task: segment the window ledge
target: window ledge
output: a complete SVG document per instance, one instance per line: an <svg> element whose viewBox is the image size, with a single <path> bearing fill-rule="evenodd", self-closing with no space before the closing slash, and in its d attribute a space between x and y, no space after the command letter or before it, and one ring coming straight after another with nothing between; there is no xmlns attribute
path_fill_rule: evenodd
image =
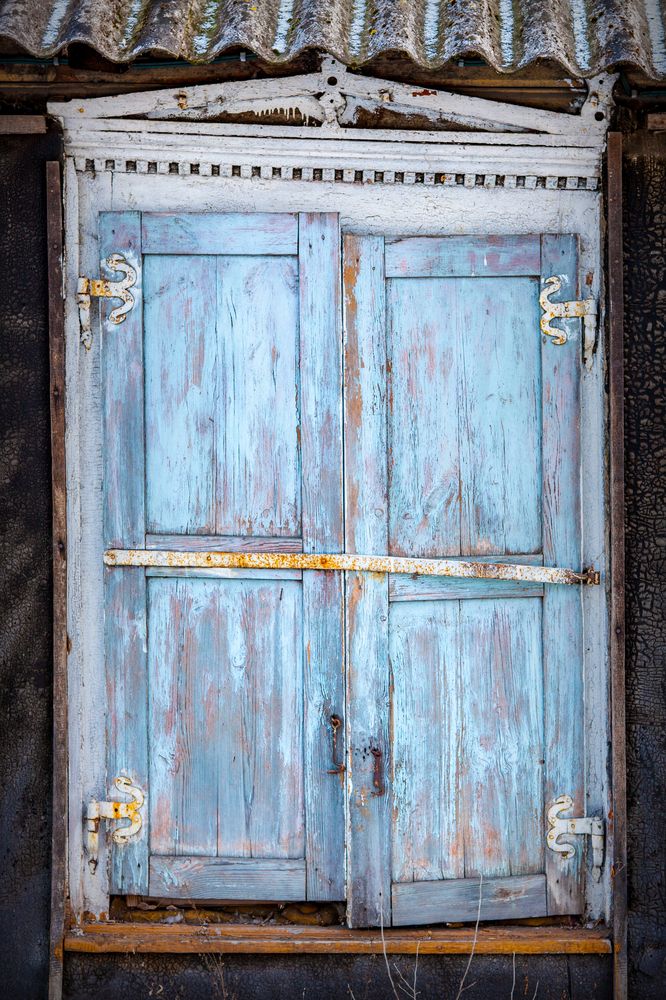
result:
<svg viewBox="0 0 666 1000"><path fill-rule="evenodd" d="M332 953L382 953L383 949L392 954L428 954L482 954L610 954L612 950L609 928L604 927L591 929L548 927L502 927L482 928L475 934L474 928L386 930L383 943L379 931L335 928L235 925L141 925L109 922L85 924L69 930L65 938L65 950L92 953Z"/></svg>

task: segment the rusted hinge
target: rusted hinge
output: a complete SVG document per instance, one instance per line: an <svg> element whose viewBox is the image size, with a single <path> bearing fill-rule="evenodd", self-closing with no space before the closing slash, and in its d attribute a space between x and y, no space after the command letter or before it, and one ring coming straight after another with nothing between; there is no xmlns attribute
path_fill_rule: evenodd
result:
<svg viewBox="0 0 666 1000"><path fill-rule="evenodd" d="M77 291L81 331L81 342L86 349L90 349L92 342L92 335L90 315L91 297L116 298L122 300L122 304L112 309L109 315L109 321L115 324L122 323L135 304L134 295L128 290L136 284L137 276L136 270L121 254L113 253L104 261L111 270L123 272L125 277L116 281L100 278L79 277Z"/></svg>
<svg viewBox="0 0 666 1000"><path fill-rule="evenodd" d="M596 881L600 880L604 856L604 825L602 817L579 817L571 818L559 816L561 812L570 810L573 805L573 800L569 795L565 794L560 796L553 802L548 811L549 830L547 834L547 843L549 848L555 852L562 854L564 859L571 859L575 853L574 845L559 842L560 836L582 835L591 837L593 868L593 876Z"/></svg>
<svg viewBox="0 0 666 1000"><path fill-rule="evenodd" d="M102 801L92 800L87 804L86 819L88 864L93 873L97 868L98 858L100 821L104 819L108 820L129 819L130 823L113 831L112 840L119 845L138 834L142 826L141 809L145 800L144 792L127 777L122 775L115 778L114 783L118 791L131 797L131 801Z"/></svg>
<svg viewBox="0 0 666 1000"><path fill-rule="evenodd" d="M594 350L596 335L597 304L595 299L576 300L561 302L552 302L550 296L560 291L564 280L563 276L552 275L544 280L545 286L541 292L539 300L542 311L540 326L543 334L551 338L551 342L556 345L563 345L567 340L567 332L551 324L553 319L563 319L582 318L584 323L583 334L583 355L586 359L590 358Z"/></svg>

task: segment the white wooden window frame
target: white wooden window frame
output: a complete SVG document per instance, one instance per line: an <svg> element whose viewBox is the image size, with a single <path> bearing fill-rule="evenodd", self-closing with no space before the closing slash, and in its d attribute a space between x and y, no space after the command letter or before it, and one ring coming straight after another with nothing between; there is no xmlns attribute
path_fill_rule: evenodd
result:
<svg viewBox="0 0 666 1000"><path fill-rule="evenodd" d="M611 77L599 78L579 116L535 111L504 104L422 90L348 74L339 64L325 58L320 75L279 80L216 85L52 105L48 110L62 119L65 137L65 206L66 438L68 547L69 828L68 877L71 911L77 921L87 914L102 920L109 911L106 838L100 837L100 863L94 873L85 862L83 810L89 800L106 796L102 557L102 461L99 335L95 319L91 349L82 347L76 295L78 276L100 274L97 219L101 211L202 212L268 212L338 211L343 231L369 234L508 235L538 232L579 235L584 294L598 299L600 311L596 350L581 367L583 563L601 570L603 586L583 588L584 640L586 814L610 815L608 564L606 457L607 414L604 381L606 346L603 302L601 165L605 146ZM483 129L472 132L358 130L344 127L338 119L351 120L357 106L388 99L396 109L427 114L437 125L444 119ZM322 122L318 128L206 123L205 118L218 113L223 101L225 111L299 108ZM594 881L588 864L586 892L587 918L610 920L612 824L607 824L606 862L601 882ZM342 94L343 104L326 117L330 94ZM326 82L333 76L346 85L331 89Z"/></svg>

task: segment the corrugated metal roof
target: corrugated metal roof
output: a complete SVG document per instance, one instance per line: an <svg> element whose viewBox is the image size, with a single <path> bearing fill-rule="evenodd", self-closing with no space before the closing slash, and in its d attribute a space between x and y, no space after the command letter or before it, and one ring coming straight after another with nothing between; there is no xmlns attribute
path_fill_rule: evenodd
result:
<svg viewBox="0 0 666 1000"><path fill-rule="evenodd" d="M352 67L389 52L403 53L421 67L435 69L452 59L476 55L499 71L512 72L540 59L553 60L568 74L587 77L623 64L633 66L655 79L666 75L665 0L0 0L0 33L38 57L52 57L73 41L87 44L112 61L125 62L152 52L197 63L209 62L229 48L243 48L272 63L288 61L306 49L324 50Z"/></svg>

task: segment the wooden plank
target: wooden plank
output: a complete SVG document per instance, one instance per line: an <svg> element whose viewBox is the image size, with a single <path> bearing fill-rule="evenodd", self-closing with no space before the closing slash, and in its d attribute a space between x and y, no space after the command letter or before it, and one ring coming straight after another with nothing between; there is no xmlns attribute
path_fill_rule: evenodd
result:
<svg viewBox="0 0 666 1000"><path fill-rule="evenodd" d="M283 213L204 213L200 214L144 213L142 225L144 254L266 255L295 255L298 251L298 221L296 215Z"/></svg>
<svg viewBox="0 0 666 1000"><path fill-rule="evenodd" d="M647 115L646 126L649 131L666 131L666 112L654 112ZM609 165L614 152L612 142L617 144L618 140L610 138L615 135L619 136L621 133L608 133L608 161ZM614 194L611 194L611 179L609 176L608 184L609 208L611 205L611 198L614 198ZM611 240L611 234L609 231L607 239Z"/></svg>
<svg viewBox="0 0 666 1000"><path fill-rule="evenodd" d="M148 769L148 680L146 665L147 630L146 625L146 582L143 570L128 568L119 571L104 569L105 641L105 661L108 698L107 725L107 791L113 798L118 794L112 784L116 776L125 774L144 791L147 799L142 809L142 826L140 832L122 845L112 847L110 886L111 893L142 895L148 892L148 856L151 791Z"/></svg>
<svg viewBox="0 0 666 1000"><path fill-rule="evenodd" d="M347 697L348 731L353 741L349 749L348 799L347 918L350 926L390 926L390 772L388 636L388 583L386 575L352 572L346 573L347 643ZM345 236L343 251L345 351L345 531L347 552L388 551L388 488L386 462L386 389L384 249L381 237Z"/></svg>
<svg viewBox="0 0 666 1000"><path fill-rule="evenodd" d="M611 132L608 137L607 180L607 217L608 261L609 398L610 410L609 444L610 458L610 501L611 611L610 632L612 764L613 933L614 943L614 1000L627 1000L627 844L625 674L625 578L624 555L624 365L623 340L624 330L622 214L622 133ZM648 116L648 128L652 117L661 119L661 127L666 128L666 114Z"/></svg>
<svg viewBox="0 0 666 1000"><path fill-rule="evenodd" d="M538 236L484 236L480 237L462 236L440 237L405 237L386 240L386 278L414 277L477 277L538 276L540 272L540 240Z"/></svg>
<svg viewBox="0 0 666 1000"><path fill-rule="evenodd" d="M389 602L410 601L430 601L445 600L538 597L544 596L544 584L485 580L460 580L419 576L396 575L389 578Z"/></svg>
<svg viewBox="0 0 666 1000"><path fill-rule="evenodd" d="M297 537L301 532L301 462L299 434L299 400L301 396L299 369L299 318L298 263L290 257L218 257L217 290L217 408L213 412L216 430L216 534ZM308 349L303 343L315 332L307 327L301 330L301 365ZM304 426L311 415L302 396L302 419ZM309 439L301 427L302 448ZM322 329L317 336L327 336L329 329ZM304 318L302 299L300 324Z"/></svg>
<svg viewBox="0 0 666 1000"><path fill-rule="evenodd" d="M60 165L56 160L46 163L47 226L47 255L49 303L50 423L51 447L53 602L53 741L51 879L51 907L49 969L49 1000L59 1000L62 990L63 944L67 882L68 757L67 750L68 716L67 661L67 534L65 424L65 331L64 326L62 196Z"/></svg>
<svg viewBox="0 0 666 1000"><path fill-rule="evenodd" d="M539 323L537 281L513 277L502 280L463 278L456 282L454 304L459 361L457 365L461 494L460 550L466 554L541 552L541 476Z"/></svg>
<svg viewBox="0 0 666 1000"><path fill-rule="evenodd" d="M183 856L158 856L152 855L150 859L150 896L177 899L251 900L302 901L306 893L305 860L251 858Z"/></svg>
<svg viewBox="0 0 666 1000"><path fill-rule="evenodd" d="M216 336L216 310L210 306L216 285L216 259L210 256L160 256L146 256L144 263L144 349L146 461L146 526L153 532L215 532L215 493L216 425L214 421L218 359Z"/></svg>
<svg viewBox="0 0 666 1000"><path fill-rule="evenodd" d="M336 214L305 213L299 216L300 355L301 373L301 439L303 468L308 470L302 484L303 508L303 552L342 552L343 543L342 500L342 423L341 400L342 370L340 298L340 242L339 219Z"/></svg>
<svg viewBox="0 0 666 1000"><path fill-rule="evenodd" d="M217 851L219 758L216 745L220 720L217 714L220 660L220 645L217 634L217 601L219 585L216 581L152 580L148 585L148 649L147 664L150 705L149 732L150 760L150 853L185 855L215 855Z"/></svg>
<svg viewBox="0 0 666 1000"><path fill-rule="evenodd" d="M272 552L301 553L303 548L302 539L298 537L263 537L241 536L157 534L146 533L146 549L171 549L181 551L206 551L245 552Z"/></svg>
<svg viewBox="0 0 666 1000"><path fill-rule="evenodd" d="M339 218L335 214L299 215L300 358L302 414L301 432L302 454L303 552L337 553L343 550L341 374L340 253ZM344 898L345 804L344 792L345 736L343 583L339 573L308 571L303 573L304 738L304 766L307 879L307 900L340 900Z"/></svg>
<svg viewBox="0 0 666 1000"><path fill-rule="evenodd" d="M116 325L108 321L110 309L106 301L101 299L102 331L102 363L104 442L103 468L104 486L104 545L126 545L143 546L145 538L144 403L142 267L140 212L103 213L99 216L100 255L103 259L113 252L122 253L137 272L136 283L132 290L135 303L122 324Z"/></svg>
<svg viewBox="0 0 666 1000"><path fill-rule="evenodd" d="M41 134L46 133L46 118L42 115L0 115L0 134Z"/></svg>
<svg viewBox="0 0 666 1000"><path fill-rule="evenodd" d="M460 785L460 821L463 831L465 876L499 876L528 875L542 872L545 846L543 800L543 693L541 641L541 600L498 599L460 602L460 686L464 694L461 751L463 770ZM538 915L546 915L544 906Z"/></svg>
<svg viewBox="0 0 666 1000"><path fill-rule="evenodd" d="M495 920L523 918L543 915L546 908L546 888L544 875L529 875L483 880L482 885L479 878L470 878L393 884L392 889L394 926L404 926L412 924L439 923L451 919L458 921Z"/></svg>
<svg viewBox="0 0 666 1000"><path fill-rule="evenodd" d="M455 282L420 278L387 281L387 315L388 441L378 443L389 456L389 551L395 555L422 556L456 555L460 554L460 485L457 382L458 378L458 353L455 335L451 336L450 317L454 314Z"/></svg>
<svg viewBox="0 0 666 1000"><path fill-rule="evenodd" d="M530 927L525 926L466 928L433 928L414 930L385 930L383 936L375 931L351 930L340 927L332 928L225 924L221 925L155 925L120 923L79 924L65 939L65 950L87 953L162 953L166 954L211 953L289 953L416 954L576 954L610 954L612 949L608 928Z"/></svg>
<svg viewBox="0 0 666 1000"><path fill-rule="evenodd" d="M301 580L303 576L302 571L289 569L276 570L266 569L202 568L155 567L146 567L146 577L204 579L289 580Z"/></svg>
<svg viewBox="0 0 666 1000"><path fill-rule="evenodd" d="M579 565L581 560L580 445L580 404L581 348L580 320L560 321L569 336L564 346L557 346L548 338L542 337L543 514L543 551L546 564L564 565L568 559ZM543 602L545 809L560 795L567 794L573 798L573 816L585 815L583 684L583 628L581 595L578 589L547 587ZM573 859L565 860L561 854L546 849L548 912L552 914L579 913L584 907L582 845L577 845ZM543 236L542 241L542 280L554 274L563 276L566 298L578 298L578 239L573 236Z"/></svg>
<svg viewBox="0 0 666 1000"><path fill-rule="evenodd" d="M462 735L467 721L463 715L463 690L461 686L459 605L456 601L435 603L423 602L392 605L389 616L389 645L392 688L393 775L392 780L392 882L413 883L437 879L454 879L465 875L460 790L462 762ZM394 885L393 902L397 899Z"/></svg>

